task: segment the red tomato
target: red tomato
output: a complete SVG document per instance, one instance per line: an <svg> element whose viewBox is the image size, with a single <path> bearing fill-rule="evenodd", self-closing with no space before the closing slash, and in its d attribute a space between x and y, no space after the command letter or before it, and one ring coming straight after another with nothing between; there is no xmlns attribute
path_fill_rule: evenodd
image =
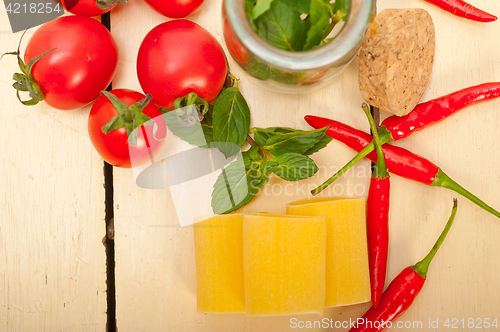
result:
<svg viewBox="0 0 500 332"><path fill-rule="evenodd" d="M33 58L55 48L55 49L40 59L34 66L32 70L32 75L34 79L40 86L44 94L45 102L56 109L66 110L77 109L90 103L99 96L100 92L108 86L116 72L118 60L118 51L117 46L112 36L104 26L94 19L82 16L63 16L42 25L32 36L26 48L24 59L26 64Z"/></svg>
<svg viewBox="0 0 500 332"><path fill-rule="evenodd" d="M329 69L330 68L322 68L324 69L317 70L317 71L313 73L309 73L304 77L298 80L299 83L303 85L310 85L315 83L319 81L326 73Z"/></svg>
<svg viewBox="0 0 500 332"><path fill-rule="evenodd" d="M144 114L152 118L158 126L158 130L156 134L156 140L153 134L153 126L142 126L138 128L137 144L134 146L129 146L127 131L123 128L117 129L107 134L102 133L101 128L113 118L119 114L108 98L103 95L97 99L90 112L88 120L88 128L89 136L95 149L103 159L113 166L125 168L136 167L144 164L151 160L150 153L154 157L162 146L166 135L166 126L160 111L151 101L143 110ZM129 106L145 98L143 94L132 90L124 89L117 89L110 92ZM132 155L133 163L131 160Z"/></svg>
<svg viewBox="0 0 500 332"><path fill-rule="evenodd" d="M87 17L99 16L109 11L115 7L111 6L109 8L101 10L97 4L97 0L62 0L62 5L64 9L76 15L89 16Z"/></svg>
<svg viewBox="0 0 500 332"><path fill-rule="evenodd" d="M170 18L182 18L186 17L195 11L203 4L204 0L146 0L147 3L156 11L161 14Z"/></svg>
<svg viewBox="0 0 500 332"><path fill-rule="evenodd" d="M144 92L153 95L154 101L157 105L172 109L175 99L186 96L189 92L195 92L200 97L210 101L216 97L221 90L225 82L227 71L227 64L224 52L215 38L205 29L193 22L185 20L174 20L159 25L150 31L144 39L139 50L137 62L138 79Z"/></svg>
<svg viewBox="0 0 500 332"><path fill-rule="evenodd" d="M225 42L229 52L235 61L241 65L244 66L248 64L250 60L250 56L247 49L241 42L236 35L227 17L224 18L223 33Z"/></svg>

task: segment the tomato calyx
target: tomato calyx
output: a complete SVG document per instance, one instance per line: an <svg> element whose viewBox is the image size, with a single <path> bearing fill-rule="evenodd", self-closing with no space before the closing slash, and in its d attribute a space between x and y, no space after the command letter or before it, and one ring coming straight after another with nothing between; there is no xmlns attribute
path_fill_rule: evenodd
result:
<svg viewBox="0 0 500 332"><path fill-rule="evenodd" d="M5 53L0 57L0 61L5 55L16 55L21 72L22 73L15 73L13 76L14 82L12 86L16 89L16 94L19 101L23 104L27 106L32 106L37 104L44 99L44 95L42 90L40 86L34 79L31 74L32 69L35 64L44 56L56 49L56 47L34 58L26 65L20 56L20 48L23 37L27 30L25 30L20 39L17 51ZM28 92L31 98L30 100L22 100L20 96L20 92Z"/></svg>
<svg viewBox="0 0 500 332"><path fill-rule="evenodd" d="M185 126L190 126L195 123L203 121L205 115L209 110L209 103L205 99L198 96L195 92L192 92L187 95L183 97L178 98L174 101L173 106L176 112L177 116L182 117ZM173 110L169 109L160 107L160 111L164 114ZM197 121L196 117L199 119Z"/></svg>
<svg viewBox="0 0 500 332"><path fill-rule="evenodd" d="M135 130L141 126L156 126L155 122L150 117L143 113L144 108L152 101L152 94L147 94L145 98L129 106L113 94L107 91L101 91L109 100L115 108L118 113L118 115L114 117L103 126L100 130L105 134L107 134L118 129L125 128L128 137L128 141L131 146L136 146L137 142L138 130ZM154 132L156 135L156 130Z"/></svg>
<svg viewBox="0 0 500 332"><path fill-rule="evenodd" d="M106 0L96 0L96 3L99 9L103 10L114 7L118 4L126 4L127 2L127 0L110 0L112 1Z"/></svg>

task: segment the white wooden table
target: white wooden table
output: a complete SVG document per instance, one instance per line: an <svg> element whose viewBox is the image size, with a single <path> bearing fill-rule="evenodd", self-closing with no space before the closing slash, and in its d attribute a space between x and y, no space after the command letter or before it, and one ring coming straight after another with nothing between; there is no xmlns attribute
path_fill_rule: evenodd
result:
<svg viewBox="0 0 500 332"><path fill-rule="evenodd" d="M104 212L103 163L89 141L86 128L89 107L69 112L56 111L42 103L30 109L19 104L10 85L17 61L12 57L0 61L0 102L4 128L0 134L3 145L0 158L0 331L106 331L106 282L105 249L101 241L105 234ZM131 170L113 169L114 192L116 283L116 315L118 331L218 332L293 331L289 317L248 318L243 315L212 315L196 313L194 252L192 228L177 226L171 195L168 190L147 190L136 187ZM443 324L456 318L458 331L476 331L468 326L468 319L473 318L476 327L480 319L500 320L500 243L500 221L459 196L459 210L453 228L431 266L426 285L412 307L400 320L413 327L398 329L406 331L448 331ZM500 210L500 99L471 107L436 125L396 143L435 162L451 177L495 208ZM436 26L437 48L432 76L422 102L471 85L500 80L500 22L481 24L454 17L420 0L378 0L378 10L393 7L419 7L429 11ZM330 86L312 93L292 96L269 92L253 84L230 58L232 73L241 79L240 87L252 111L252 126L284 126L309 129L302 116L312 114L333 118L368 132L368 125L360 106L362 102L357 83L357 62L353 62L342 76ZM455 194L445 189L429 187L392 175L391 228L388 282L404 268L417 262L429 251L448 218ZM120 63L113 87L141 90L134 70L138 48L147 32L166 19L153 11L141 0L131 0L111 13L111 30L119 46ZM345 164L355 154L341 143L334 142L313 157L322 170L313 178L299 183L295 194L272 195L272 188L285 183L273 178L262 194L242 211L285 213L285 203L307 197L309 189L325 180L333 170ZM336 184L336 193L354 197L367 195L370 164L365 160ZM200 11L188 18L207 28L224 46L221 25L221 0L206 0ZM319 320L325 317L340 322L358 318L368 309L369 303L342 308L327 309L322 317L312 315L296 316L299 321ZM0 53L15 50L21 33L11 34L4 6L0 5ZM489 0L469 0L471 4L500 16L500 2ZM439 328L429 328L429 321L437 321ZM365 190L354 192L355 185Z"/></svg>

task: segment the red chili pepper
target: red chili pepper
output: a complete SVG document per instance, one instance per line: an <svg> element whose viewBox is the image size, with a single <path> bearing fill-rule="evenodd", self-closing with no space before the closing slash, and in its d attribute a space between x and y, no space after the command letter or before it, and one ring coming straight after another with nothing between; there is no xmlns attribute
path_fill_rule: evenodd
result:
<svg viewBox="0 0 500 332"><path fill-rule="evenodd" d="M439 122L467 107L478 103L494 99L500 97L500 82L491 82L469 87L429 101L419 104L408 114L402 117L394 116L389 117L382 122L381 126L385 127L389 133L391 141L399 140L409 136L414 132L419 131L429 126Z"/></svg>
<svg viewBox="0 0 500 332"><path fill-rule="evenodd" d="M423 0L457 16L471 20L481 22L491 22L497 20L497 17L482 10L481 10L462 0Z"/></svg>
<svg viewBox="0 0 500 332"><path fill-rule="evenodd" d="M491 100L500 97L500 82L492 82L466 88L418 105L407 115L402 117L394 116L389 117L382 122L379 132L381 143L384 144L391 141L395 141L409 136L414 132L419 131L429 126L439 122L467 107L481 102ZM347 164L326 182L330 184L338 178L374 149L374 144L371 142L361 151Z"/></svg>
<svg viewBox="0 0 500 332"><path fill-rule="evenodd" d="M404 269L390 284L382 296L379 306L376 308L372 306L362 317L358 319L355 326L348 331L351 332L367 332L382 331L391 326L393 322L399 318L403 313L407 311L423 288L430 263L436 254L451 227L457 211L457 200L454 198L454 204L451 215L443 231L430 252L423 260L412 266Z"/></svg>
<svg viewBox="0 0 500 332"><path fill-rule="evenodd" d="M383 292L385 283L389 240L389 230L388 221L390 194L390 180L388 171L385 163L385 159L375 122L370 112L369 106L363 102L363 108L370 123L371 130L374 134L374 139L377 155L377 161L371 179L367 203L367 236L371 292L371 298L373 306L377 307Z"/></svg>
<svg viewBox="0 0 500 332"><path fill-rule="evenodd" d="M448 176L437 166L428 160L405 149L388 144L384 144L383 149L387 167L390 172L399 176L429 185L446 188L456 192L465 197L483 209L500 218L500 213L486 204L477 197L462 187ZM313 128L320 128L329 127L326 133L333 138L342 142L358 152L363 150L372 141L372 136L362 131L358 130L334 120L309 115L304 118ZM311 192L313 195L317 194L331 183L330 179ZM377 159L376 153L372 152L365 156L375 162Z"/></svg>

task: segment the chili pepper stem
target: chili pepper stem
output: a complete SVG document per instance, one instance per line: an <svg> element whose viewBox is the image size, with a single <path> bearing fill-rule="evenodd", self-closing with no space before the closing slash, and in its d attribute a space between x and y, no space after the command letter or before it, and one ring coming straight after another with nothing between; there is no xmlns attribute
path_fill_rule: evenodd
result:
<svg viewBox="0 0 500 332"><path fill-rule="evenodd" d="M310 192L313 196L317 195L332 183L339 178L353 166L359 161L365 157L374 150L374 146L373 142L371 142L343 167L336 173L331 177L319 186Z"/></svg>
<svg viewBox="0 0 500 332"><path fill-rule="evenodd" d="M436 179L432 182L431 186L436 186L446 188L456 192L466 198L488 212L494 215L500 219L500 212L494 209L485 203L480 199L468 191L453 180L440 169L439 168L435 178Z"/></svg>
<svg viewBox="0 0 500 332"><path fill-rule="evenodd" d="M385 162L385 159L380 138L376 128L376 125L372 115L371 115L369 107L366 103L363 103L362 107L367 117L370 124L370 127L373 133L373 141L375 141L375 148L377 152L377 159L374 172L373 173L373 177L382 179L388 177L389 175Z"/></svg>
<svg viewBox="0 0 500 332"><path fill-rule="evenodd" d="M431 250L424 259L419 262L412 267L412 269L425 279L428 271L429 266L432 260L436 254L447 235L453 223L457 210L457 200L458 199L454 198L454 204L451 215L443 231Z"/></svg>
<svg viewBox="0 0 500 332"><path fill-rule="evenodd" d="M372 141L352 159L343 167L336 173L322 184L310 192L313 196L317 195L332 183L339 178L358 162L364 158L373 151L375 150L375 145ZM393 141L391 134L383 125L378 132L380 139L380 144L382 145L388 142Z"/></svg>

